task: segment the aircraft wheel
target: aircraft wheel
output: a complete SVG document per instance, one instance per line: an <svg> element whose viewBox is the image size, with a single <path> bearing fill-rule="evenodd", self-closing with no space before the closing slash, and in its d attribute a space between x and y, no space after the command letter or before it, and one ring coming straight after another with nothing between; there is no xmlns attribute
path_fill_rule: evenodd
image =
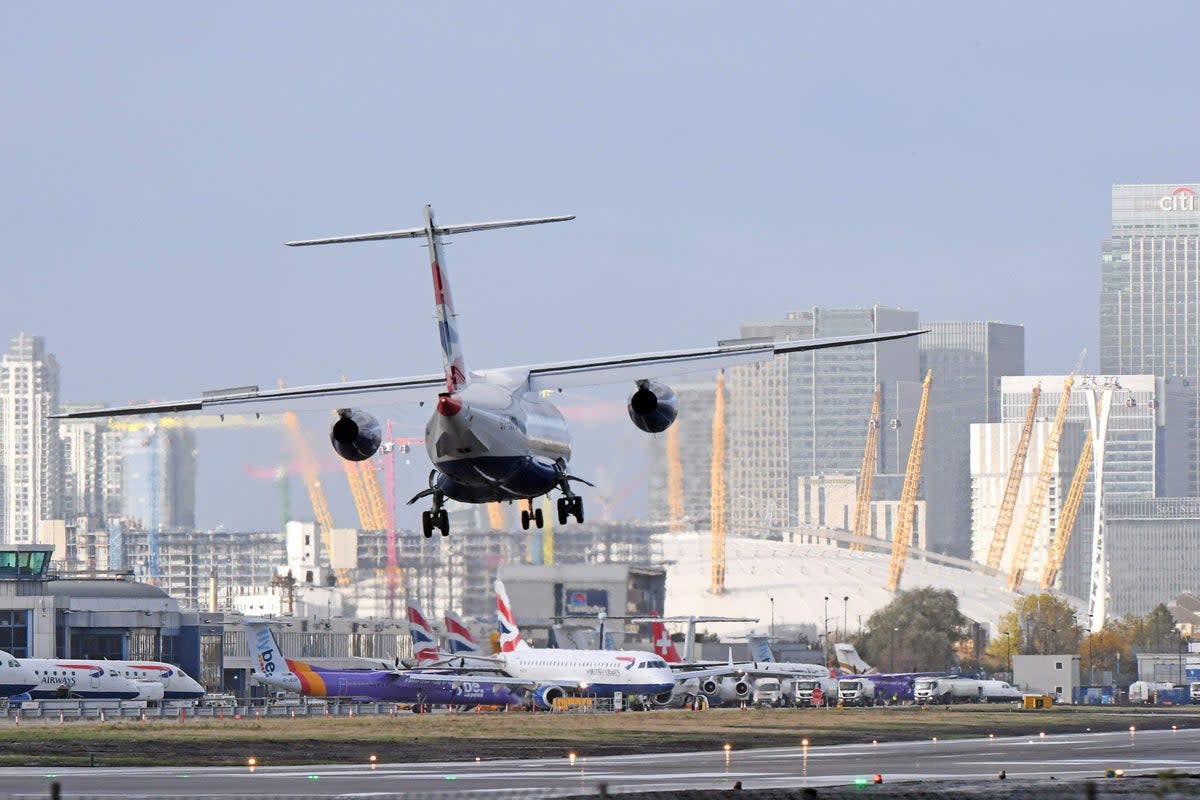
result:
<svg viewBox="0 0 1200 800"><path fill-rule="evenodd" d="M565 497L557 499L557 513L559 524L563 525L567 524L568 517L571 516L570 499Z"/></svg>
<svg viewBox="0 0 1200 800"><path fill-rule="evenodd" d="M523 530L529 530L531 518L528 510L521 510L521 525Z"/></svg>
<svg viewBox="0 0 1200 800"><path fill-rule="evenodd" d="M448 512L443 508L436 513L436 526L440 531L443 537L448 536L450 531L449 526Z"/></svg>
<svg viewBox="0 0 1200 800"><path fill-rule="evenodd" d="M583 497L576 497L574 501L574 513L577 523L583 524L584 520L584 512Z"/></svg>
<svg viewBox="0 0 1200 800"><path fill-rule="evenodd" d="M538 507L534 511L533 521L537 528L541 529L544 525L544 520L542 508Z"/></svg>
<svg viewBox="0 0 1200 800"><path fill-rule="evenodd" d="M433 512L427 510L422 512L422 531L425 538L431 538L434 525L433 522Z"/></svg>

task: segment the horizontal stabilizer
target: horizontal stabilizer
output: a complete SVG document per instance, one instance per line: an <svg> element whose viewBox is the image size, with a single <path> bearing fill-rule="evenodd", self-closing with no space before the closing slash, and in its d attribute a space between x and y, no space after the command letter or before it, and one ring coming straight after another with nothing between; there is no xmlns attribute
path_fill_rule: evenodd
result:
<svg viewBox="0 0 1200 800"><path fill-rule="evenodd" d="M440 225L433 228L434 235L448 235L566 221L574 219L574 215L557 216L450 225ZM342 243L346 243L422 237L428 233L425 227L402 230L286 242L287 246L303 246Z"/></svg>

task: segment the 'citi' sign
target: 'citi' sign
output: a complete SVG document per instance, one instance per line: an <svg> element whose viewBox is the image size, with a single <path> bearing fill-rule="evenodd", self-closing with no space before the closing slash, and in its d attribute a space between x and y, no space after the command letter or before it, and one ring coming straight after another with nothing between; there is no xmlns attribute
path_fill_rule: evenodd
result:
<svg viewBox="0 0 1200 800"><path fill-rule="evenodd" d="M1196 195L1195 191L1187 187L1178 187L1171 194L1161 197L1158 202L1160 209L1164 211L1196 211Z"/></svg>

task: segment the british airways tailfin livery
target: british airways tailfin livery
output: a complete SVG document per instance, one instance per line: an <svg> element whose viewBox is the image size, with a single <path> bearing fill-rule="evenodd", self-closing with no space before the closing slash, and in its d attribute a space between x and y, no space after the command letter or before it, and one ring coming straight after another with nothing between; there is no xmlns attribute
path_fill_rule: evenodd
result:
<svg viewBox="0 0 1200 800"><path fill-rule="evenodd" d="M436 635L421 608L413 601L409 601L407 608L407 614L414 659L418 666L428 665L439 661L441 657Z"/></svg>
<svg viewBox="0 0 1200 800"><path fill-rule="evenodd" d="M451 655L481 655L481 649L470 629L460 615L452 611L446 611L444 617L445 632L444 637L446 649Z"/></svg>
<svg viewBox="0 0 1200 800"><path fill-rule="evenodd" d="M358 462L372 457L381 447L383 435L377 417L360 407L350 407L348 402L377 401L380 395L437 394L425 431L425 445L433 467L427 486L408 502L429 498L432 507L422 512L422 532L429 538L435 529L448 536L447 499L466 503L523 502L522 527L544 527L543 513L533 500L556 490L558 524L584 521L583 499L573 490L576 484L592 485L570 473L571 446L566 420L545 395L571 387L626 382L633 384L627 409L633 425L648 433L662 433L676 420L677 396L660 378L771 360L776 355L904 338L922 331L898 331L804 340L743 339L700 348L595 358L476 371L468 369L443 253L443 238L449 235L566 221L573 215L440 226L430 206L424 207L424 225L411 229L287 242L290 247L412 238L424 240L429 250L435 314L443 365L442 374L264 390L254 386L205 392L197 399L53 414L52 418L78 418L199 411L221 415L235 410L254 411L280 403L294 409L340 405L329 435L333 449L344 459Z"/></svg>

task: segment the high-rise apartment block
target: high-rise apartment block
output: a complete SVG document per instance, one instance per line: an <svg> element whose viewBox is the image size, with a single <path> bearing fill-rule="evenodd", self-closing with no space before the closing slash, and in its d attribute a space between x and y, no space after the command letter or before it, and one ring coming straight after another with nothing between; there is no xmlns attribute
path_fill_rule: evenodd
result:
<svg viewBox="0 0 1200 800"><path fill-rule="evenodd" d="M60 443L55 423L49 417L59 406L59 369L55 357L46 351L44 338L20 333L12 341L9 349L0 360L0 544L23 544L37 542L39 522L44 519L60 519L62 510L63 475Z"/></svg>

